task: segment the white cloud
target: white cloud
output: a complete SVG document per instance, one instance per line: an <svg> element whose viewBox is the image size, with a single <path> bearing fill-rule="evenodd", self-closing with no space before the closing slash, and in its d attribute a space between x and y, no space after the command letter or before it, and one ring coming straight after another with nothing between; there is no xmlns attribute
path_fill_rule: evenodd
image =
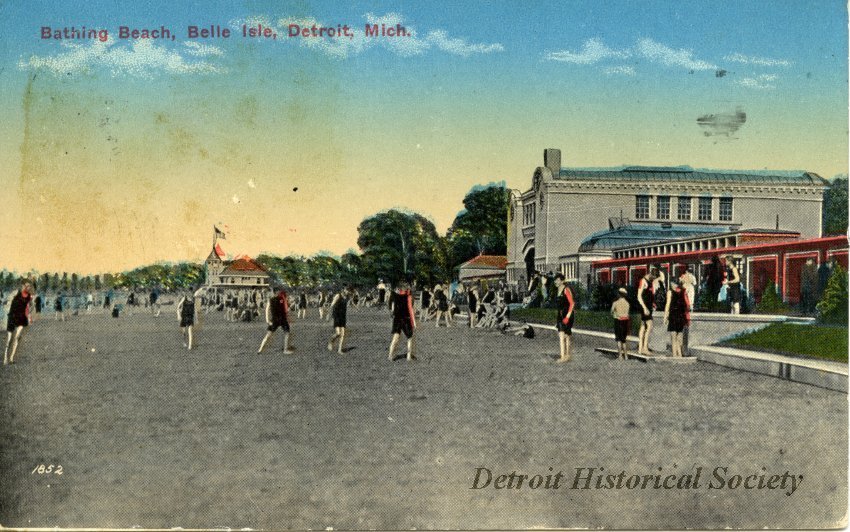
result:
<svg viewBox="0 0 850 532"><path fill-rule="evenodd" d="M662 63L667 66L677 66L692 70L717 70L717 66L713 64L694 58L692 50L682 49L674 49L649 38L644 38L639 40L635 48L637 53L643 57L654 62Z"/></svg>
<svg viewBox="0 0 850 532"><path fill-rule="evenodd" d="M748 64L763 66L778 66L787 67L792 65L793 63L787 60L774 59L754 56L748 56L738 53L734 53L724 57L724 60L737 63Z"/></svg>
<svg viewBox="0 0 850 532"><path fill-rule="evenodd" d="M107 68L113 76L128 75L142 77L150 77L156 72L165 72L171 74L208 74L225 72L223 68L202 60L194 61L186 59L178 52L153 43L149 40L136 40L129 46L117 46L111 36L106 42L95 41L90 44L62 43L63 51L52 55L40 56L34 55L19 61L18 65L20 69L46 70L58 75L73 73L88 72L96 68Z"/></svg>
<svg viewBox="0 0 850 532"><path fill-rule="evenodd" d="M603 72L608 75L619 75L634 76L636 73L635 69L631 66L616 66L612 67L607 67L603 69Z"/></svg>
<svg viewBox="0 0 850 532"><path fill-rule="evenodd" d="M608 47L598 39L589 39L584 42L581 50L577 52L573 52L565 50L561 51L551 52L546 55L546 59L577 64L593 64L605 59L613 58L622 59L630 57L632 53L627 50L614 50Z"/></svg>
<svg viewBox="0 0 850 532"><path fill-rule="evenodd" d="M485 44L477 43L469 43L465 38L451 37L446 31L438 29L430 31L422 38L415 27L404 23L404 17L398 13L392 12L378 16L372 13L366 13L363 17L366 24L393 28L401 24L410 35L394 37L366 37L364 25L349 26L350 36L318 37L289 37L289 28L293 23L301 28L332 28L337 29L337 25L327 26L313 17L281 17L273 24L267 16L257 16L231 21L232 27L239 28L243 24L259 24L276 29L279 41L288 42L296 41L301 46L321 52L333 58L342 59L360 54L371 48L382 47L401 57L408 57L420 55L430 50L436 50L465 57L475 54L483 54L504 51L503 45L496 43Z"/></svg>
<svg viewBox="0 0 850 532"><path fill-rule="evenodd" d="M443 51L457 55L466 56L476 53L487 53L504 51L504 47L500 44L469 44L465 39L459 38L449 38L447 33L442 30L435 30L430 32L427 37L427 41Z"/></svg>
<svg viewBox="0 0 850 532"><path fill-rule="evenodd" d="M182 44L187 48L186 53L196 57L204 57L212 55L217 56L223 56L224 52L218 47L206 44L202 44L195 41L186 41Z"/></svg>
<svg viewBox="0 0 850 532"><path fill-rule="evenodd" d="M745 87L764 90L768 90L775 89L775 85L771 83L778 79L778 76L774 74L764 74L759 76L743 78L735 82L738 84Z"/></svg>

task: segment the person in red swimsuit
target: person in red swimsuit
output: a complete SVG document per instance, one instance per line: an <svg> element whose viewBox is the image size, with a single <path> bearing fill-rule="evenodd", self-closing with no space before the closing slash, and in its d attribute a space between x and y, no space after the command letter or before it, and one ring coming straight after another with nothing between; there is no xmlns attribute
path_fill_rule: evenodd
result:
<svg viewBox="0 0 850 532"><path fill-rule="evenodd" d="M32 285L28 282L24 282L21 289L12 299L8 314L7 325L7 339L4 354L3 364L15 364L15 356L24 328L28 326L30 322L30 308L32 300Z"/></svg>
<svg viewBox="0 0 850 532"><path fill-rule="evenodd" d="M393 316L392 333L392 337L389 349L388 359L391 361L395 360L395 350L399 342L401 333L404 333L407 338L407 352L406 357L408 361L415 359L413 334L415 327L415 313L413 309L413 304L412 293L409 284L405 282L400 282L395 292L390 295L390 303Z"/></svg>

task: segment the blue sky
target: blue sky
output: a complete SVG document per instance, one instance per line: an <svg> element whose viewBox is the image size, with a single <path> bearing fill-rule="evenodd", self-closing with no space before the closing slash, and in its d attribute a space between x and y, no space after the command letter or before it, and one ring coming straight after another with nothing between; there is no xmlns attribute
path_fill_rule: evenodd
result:
<svg viewBox="0 0 850 532"><path fill-rule="evenodd" d="M465 193L475 184L504 181L512 188L526 188L545 147L562 148L564 166L665 165L746 169L805 169L829 177L847 171L847 12L843 2L411 2L17 2L0 3L0 186L18 193L10 208L0 209L0 238L16 241L27 231L41 236L46 246L17 258L19 268L89 260L105 246L87 234L106 226L106 239L138 242L122 266L163 259L204 258L206 225L225 220L242 236L233 238L243 252L311 253L323 248L340 253L356 245L356 226L362 218L385 208L404 207L430 216L441 231L450 225ZM119 25L154 28L164 24L178 35L175 41L62 42L39 39L40 26L72 26L107 28L115 38ZM187 40L185 26L215 24L235 30L245 21L270 25L281 32L280 40ZM287 39L282 33L292 23L350 24L358 34L352 41ZM401 23L416 32L413 38L364 38L365 22ZM733 114L740 109L747 121L731 133L699 127L698 117ZM332 226L311 227L307 222L316 208L337 212ZM253 220L257 213L288 231L284 240ZM64 223L66 203L81 213L77 225ZM20 228L21 212L28 212L37 224ZM115 221L114 204L135 222ZM153 235L161 244L146 244L142 234ZM104 267L120 263L104 257ZM299 185L298 196L285 195Z"/></svg>

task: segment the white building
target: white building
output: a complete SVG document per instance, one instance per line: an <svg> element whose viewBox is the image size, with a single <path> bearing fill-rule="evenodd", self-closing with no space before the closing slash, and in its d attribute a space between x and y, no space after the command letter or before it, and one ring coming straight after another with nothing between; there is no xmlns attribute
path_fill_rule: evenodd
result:
<svg viewBox="0 0 850 532"><path fill-rule="evenodd" d="M568 280L590 284L590 262L612 257L612 249L652 241L661 242L751 228L774 228L799 233L802 238L820 237L823 196L829 182L811 172L713 170L673 167L561 168L561 150L545 149L543 164L533 172L531 187L525 192L513 192L509 212L507 281L523 284L533 270L563 272Z"/></svg>

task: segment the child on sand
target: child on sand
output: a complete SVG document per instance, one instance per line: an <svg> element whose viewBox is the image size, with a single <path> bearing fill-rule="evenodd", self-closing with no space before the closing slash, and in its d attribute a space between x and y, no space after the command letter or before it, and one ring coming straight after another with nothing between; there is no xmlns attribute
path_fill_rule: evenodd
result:
<svg viewBox="0 0 850 532"><path fill-rule="evenodd" d="M613 302L610 311L614 321L614 333L618 348L619 359L623 360L627 360L627 338L630 326L630 316L629 318L630 304L626 298L627 294L627 290L621 286L618 291L618 299Z"/></svg>

